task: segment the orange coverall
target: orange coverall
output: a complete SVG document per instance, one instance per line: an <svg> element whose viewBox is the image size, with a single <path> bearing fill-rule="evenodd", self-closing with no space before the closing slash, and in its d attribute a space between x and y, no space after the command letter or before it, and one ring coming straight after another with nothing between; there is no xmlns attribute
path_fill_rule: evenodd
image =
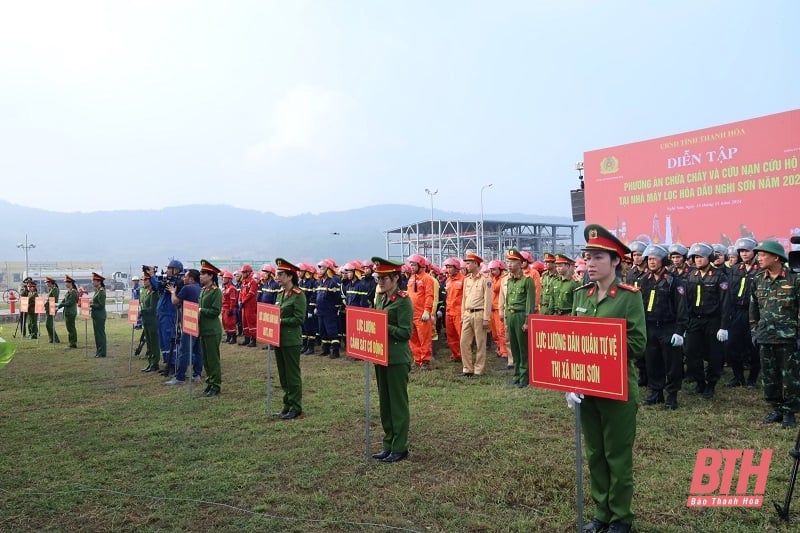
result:
<svg viewBox="0 0 800 533"><path fill-rule="evenodd" d="M427 272L421 271L410 276L408 280L407 292L412 304L413 314L411 339L410 346L414 362L418 366L429 363L432 355L432 331L430 320L435 320L433 307L434 297L434 287L433 280ZM426 322L422 322L422 315L426 310L431 318Z"/></svg>
<svg viewBox="0 0 800 533"><path fill-rule="evenodd" d="M451 361L461 361L461 351L460 347L462 312L461 306L462 304L464 275L459 271L455 276L449 277L446 282L446 311L445 320L447 340L451 351Z"/></svg>
<svg viewBox="0 0 800 533"><path fill-rule="evenodd" d="M504 321L501 317L499 309L499 302L501 289L503 284L503 280L506 275L501 273L498 277L492 277L492 305L490 326L491 334L497 348L497 353L499 357L508 358L508 352Z"/></svg>

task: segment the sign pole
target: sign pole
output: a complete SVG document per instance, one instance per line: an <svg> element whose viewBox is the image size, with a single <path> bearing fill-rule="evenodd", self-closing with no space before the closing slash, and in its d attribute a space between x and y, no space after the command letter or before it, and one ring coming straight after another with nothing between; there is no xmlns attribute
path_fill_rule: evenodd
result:
<svg viewBox="0 0 800 533"><path fill-rule="evenodd" d="M576 447L576 461L577 469L576 474L577 478L576 481L577 491L578 533L582 531L584 523L583 520L583 491L582 458L581 423L581 404L577 403L575 406L575 411L576 421L575 425Z"/></svg>
<svg viewBox="0 0 800 533"><path fill-rule="evenodd" d="M88 357L88 320L84 320L85 328L85 357Z"/></svg>
<svg viewBox="0 0 800 533"><path fill-rule="evenodd" d="M370 418L371 411L370 394L371 390L370 383L370 369L371 365L369 360L365 360L365 462L369 464L370 454Z"/></svg>
<svg viewBox="0 0 800 533"><path fill-rule="evenodd" d="M271 414L271 357L273 348L271 344L267 346L266 363L266 415L269 417Z"/></svg>
<svg viewBox="0 0 800 533"><path fill-rule="evenodd" d="M132 325L131 332L130 350L129 363L129 376L132 372L132 363L133 355L134 331L135 329Z"/></svg>
<svg viewBox="0 0 800 533"><path fill-rule="evenodd" d="M189 390L189 398L192 398L193 381L194 373L194 337L189 334L189 368L190 372L188 377L189 383L188 392ZM176 371L177 373L177 366Z"/></svg>

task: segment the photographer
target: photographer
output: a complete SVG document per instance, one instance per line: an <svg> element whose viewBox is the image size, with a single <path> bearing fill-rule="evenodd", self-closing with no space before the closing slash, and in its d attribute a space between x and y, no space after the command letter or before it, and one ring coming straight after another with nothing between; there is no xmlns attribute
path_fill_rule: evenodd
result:
<svg viewBox="0 0 800 533"><path fill-rule="evenodd" d="M161 274L154 286L160 296L157 306L157 311L160 347L163 360L166 366L160 373L165 376L173 374L175 369L176 328L178 315L176 306L172 302L169 286L173 286L178 293L184 284L180 276L183 270L183 264L179 261L174 259L169 262L166 272Z"/></svg>
<svg viewBox="0 0 800 533"><path fill-rule="evenodd" d="M178 357L174 377L164 384L171 385L180 385L186 383L186 371L189 365L190 351L192 363L192 381L199 381L202 367L202 360L199 339L192 339L189 334L182 331L178 348ZM169 285L168 290L171 295L171 302L178 309L182 309L183 300L198 304L201 290L199 283L199 271L195 269L190 269L184 275L182 288L178 289L176 285Z"/></svg>

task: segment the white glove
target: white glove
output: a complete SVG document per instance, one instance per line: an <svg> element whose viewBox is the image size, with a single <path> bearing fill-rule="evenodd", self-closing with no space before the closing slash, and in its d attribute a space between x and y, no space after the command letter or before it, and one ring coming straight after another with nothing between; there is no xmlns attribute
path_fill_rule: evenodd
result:
<svg viewBox="0 0 800 533"><path fill-rule="evenodd" d="M671 339L671 346L675 347L679 347L683 345L684 341L683 337L677 334L673 334L672 338Z"/></svg>
<svg viewBox="0 0 800 533"><path fill-rule="evenodd" d="M443 318L443 314L441 310L437 310L437 312L436 314L439 319Z"/></svg>
<svg viewBox="0 0 800 533"><path fill-rule="evenodd" d="M576 405L581 403L584 396L583 394L578 394L573 392L565 393L567 404L570 409L574 409Z"/></svg>
<svg viewBox="0 0 800 533"><path fill-rule="evenodd" d="M728 330L722 329L721 329L717 331L716 337L719 342L726 342L728 339Z"/></svg>
<svg viewBox="0 0 800 533"><path fill-rule="evenodd" d="M424 322L428 322L426 321L430 320L430 314L426 309L422 314L421 319Z"/></svg>

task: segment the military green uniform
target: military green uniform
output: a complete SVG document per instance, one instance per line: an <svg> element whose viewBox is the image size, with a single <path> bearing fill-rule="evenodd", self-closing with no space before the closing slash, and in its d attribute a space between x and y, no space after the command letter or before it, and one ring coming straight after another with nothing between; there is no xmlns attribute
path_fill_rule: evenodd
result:
<svg viewBox="0 0 800 533"><path fill-rule="evenodd" d="M636 431L636 417L639 401L635 361L644 355L646 343L646 331L643 300L637 289L615 280L609 288L605 298L598 302L598 289L596 283L589 283L575 291L572 315L587 317L624 318L627 322L627 354L628 400L623 401L587 396L581 404L581 421L583 429L585 451L590 472L592 497L596 507L595 518L605 523L618 521L629 525L634 517L631 507L633 492L633 447Z"/></svg>
<svg viewBox="0 0 800 533"><path fill-rule="evenodd" d="M64 314L65 324L68 334L69 348L77 348L77 335L76 324L78 297L77 289L67 290L62 301L59 303L58 308L64 308Z"/></svg>
<svg viewBox="0 0 800 533"><path fill-rule="evenodd" d="M157 312L157 306L159 298L159 294L151 288L141 287L139 297L139 316L141 320L147 348L148 367L158 369L160 357L161 356Z"/></svg>
<svg viewBox="0 0 800 533"><path fill-rule="evenodd" d="M106 309L106 290L102 287L94 292L90 306L96 349L95 358L102 358L107 356L107 341L105 329L105 324L107 316Z"/></svg>
<svg viewBox="0 0 800 533"><path fill-rule="evenodd" d="M535 311L535 285L532 279L523 274L518 279L509 273L507 281L507 288L505 304L505 314L504 318L508 333L508 338L514 361L514 371L513 384L527 384L529 380L528 357L528 336L527 331L523 331L522 326L527 323L527 317Z"/></svg>
<svg viewBox="0 0 800 533"><path fill-rule="evenodd" d="M546 315L550 315L554 313L553 294L553 287L557 278L554 274L546 271L541 275L542 291L540 302L540 306L541 314Z"/></svg>
<svg viewBox="0 0 800 533"><path fill-rule="evenodd" d="M204 367L206 374L207 391L221 392L221 378L220 345L222 333L222 328L220 318L222 303L222 293L220 289L213 285L201 291L199 302L199 333Z"/></svg>
<svg viewBox="0 0 800 533"><path fill-rule="evenodd" d="M38 295L36 289L28 287L28 310L27 317L29 334L31 339L37 339L39 335L38 315L35 312L35 300Z"/></svg>
<svg viewBox="0 0 800 533"><path fill-rule="evenodd" d="M570 277L558 277L554 278L552 289L552 312L556 315L568 315L572 312L573 296L573 292L580 284Z"/></svg>
<svg viewBox="0 0 800 533"><path fill-rule="evenodd" d="M46 328L50 344L51 343L60 343L60 340L54 326L54 316L51 316L50 311L50 298L54 298L54 302L58 303L60 291L57 285L53 285L53 287L49 289L44 306L46 318Z"/></svg>
<svg viewBox="0 0 800 533"><path fill-rule="evenodd" d="M754 278L753 294L749 309L752 338L758 342L762 368L762 379L765 400L770 403L776 413L784 415L800 411L800 352L797 348L800 319L800 276L783 267L778 276L773 279L767 271L758 273Z"/></svg>
<svg viewBox="0 0 800 533"><path fill-rule="evenodd" d="M19 321L21 333L23 338L29 334L28 331L29 326L28 321L28 313L20 311ZM29 295L29 292L26 284L27 278L20 287L19 292L21 301L23 298L27 299Z"/></svg>
<svg viewBox="0 0 800 533"><path fill-rule="evenodd" d="M280 385L284 392L282 414L293 412L299 415L302 411L302 381L300 365L300 355L302 343L302 326L306 316L307 299L300 288L294 287L288 293L282 290L278 294L277 303L280 307L280 346L275 349Z"/></svg>
<svg viewBox="0 0 800 533"><path fill-rule="evenodd" d="M383 449L396 453L408 452L408 434L410 423L410 413L408 395L408 377L412 360L409 342L411 337L412 323L412 306L407 294L403 291L397 291L388 298L383 294L376 295L376 309L386 311L388 315L388 366L375 365L376 379L380 402L380 415L384 432Z"/></svg>

